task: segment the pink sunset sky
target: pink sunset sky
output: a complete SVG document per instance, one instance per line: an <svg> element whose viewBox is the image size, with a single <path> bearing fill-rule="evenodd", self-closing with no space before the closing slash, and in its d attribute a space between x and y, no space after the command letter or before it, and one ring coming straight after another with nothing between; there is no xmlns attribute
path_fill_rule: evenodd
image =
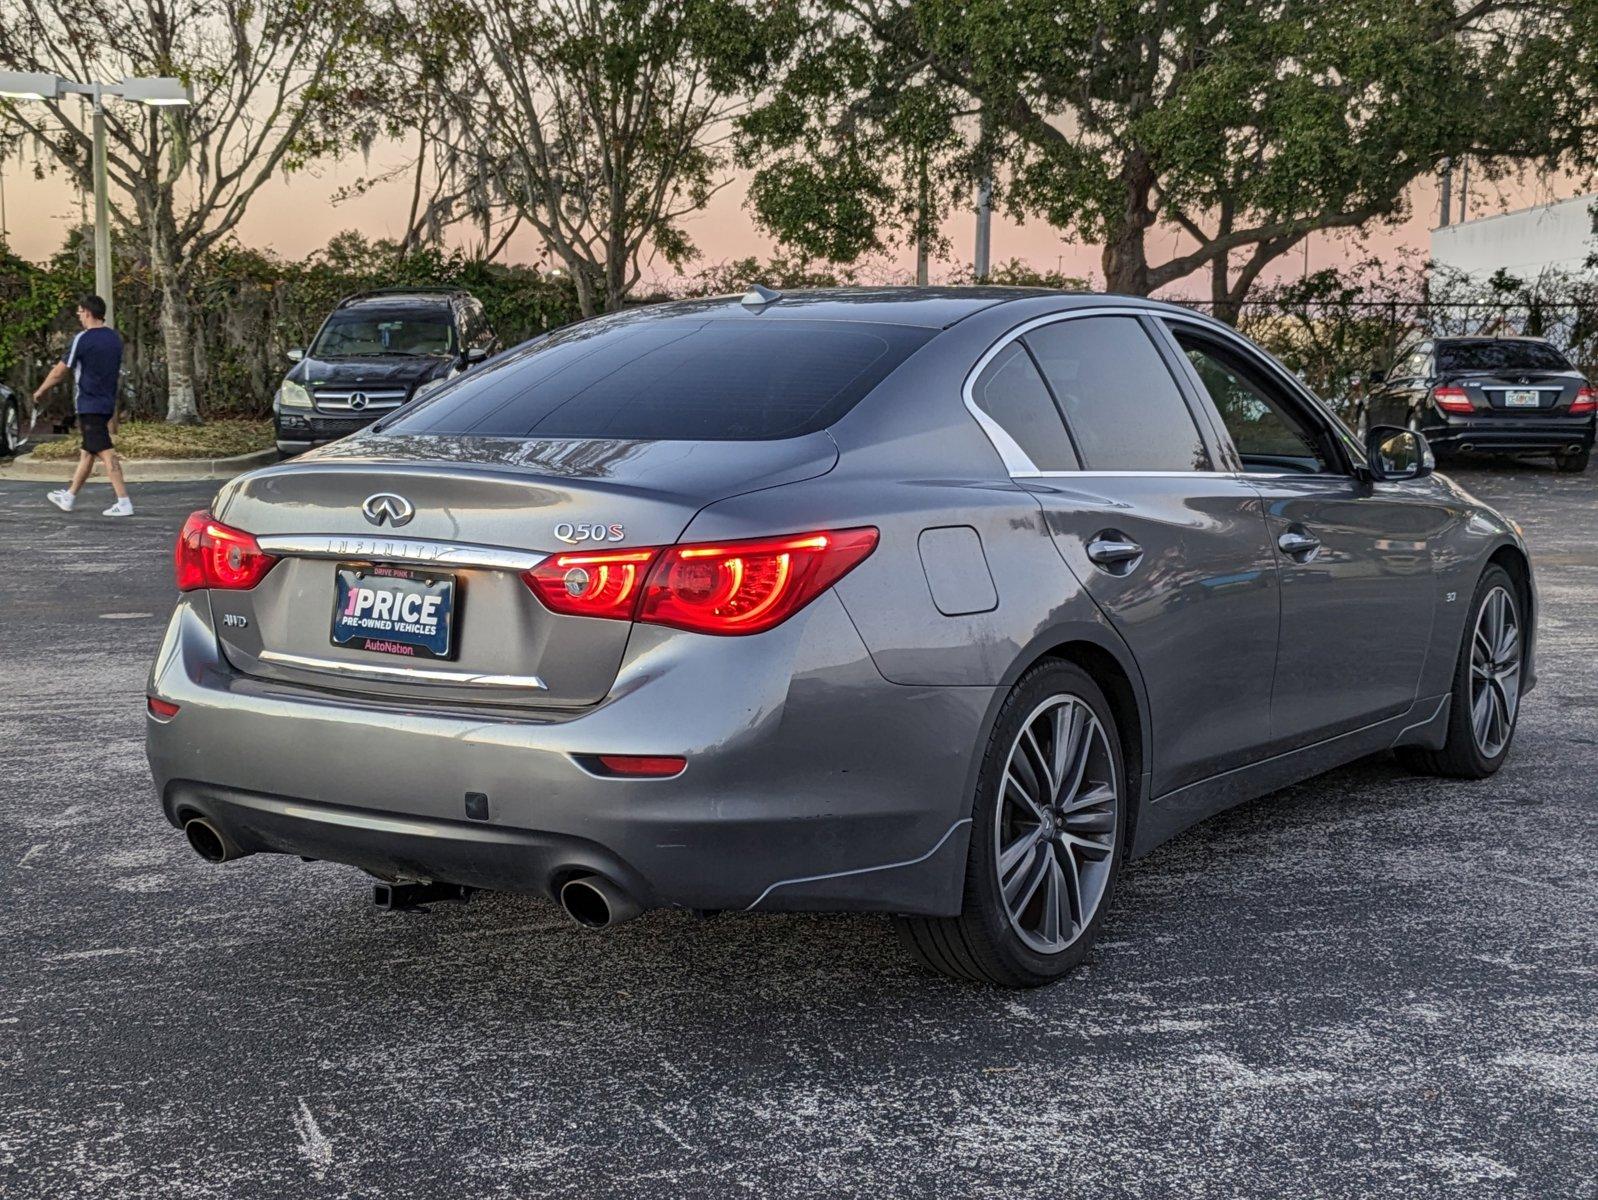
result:
<svg viewBox="0 0 1598 1200"><path fill-rule="evenodd" d="M404 181L381 186L361 197L335 204L332 197L341 189L384 168L387 148L380 147L369 162L355 155L268 184L255 199L237 234L243 244L269 249L286 258L303 258L341 230L356 229L375 239L401 235L410 197ZM93 206L59 173L35 180L31 158L1 163L7 239L14 252L39 260L59 249L70 228ZM753 255L766 258L776 247L745 210L743 180L735 177L686 228L702 253L701 265ZM995 213L992 256L995 263L1017 257L1040 269L1056 268L1100 282L1098 247L1068 242L1042 222L1018 224ZM1472 180L1469 215L1476 217L1580 194L1576 182L1562 177L1537 177L1505 185ZM1407 246L1426 251L1429 231L1437 222L1437 184L1428 178L1412 187L1410 217L1397 227L1372 230L1365 245L1381 253ZM968 211L952 218L944 229L952 244L951 258L933 264L934 279L970 261L974 219ZM1308 266L1312 270L1346 261L1356 252L1348 237L1323 234L1310 238ZM543 256L537 235L523 228L511 241L505 258L529 263ZM1163 230L1150 243L1150 258L1157 261L1193 244L1181 231ZM1168 289L1179 294L1199 294L1206 288L1206 277L1196 274ZM646 267L645 276L670 285L672 270L662 263ZM1305 255L1300 251L1283 260L1279 270L1296 274L1304 269ZM904 271L913 270L913 254L904 250L885 265Z"/></svg>

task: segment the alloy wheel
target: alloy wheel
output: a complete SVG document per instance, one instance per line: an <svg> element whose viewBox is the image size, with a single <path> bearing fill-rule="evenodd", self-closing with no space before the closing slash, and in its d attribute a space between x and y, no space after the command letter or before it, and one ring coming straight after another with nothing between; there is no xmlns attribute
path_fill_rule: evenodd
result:
<svg viewBox="0 0 1598 1200"><path fill-rule="evenodd" d="M1518 618L1513 598L1504 587L1496 586L1486 595L1478 614L1471 649L1471 726L1478 750L1489 760L1502 753L1514 729L1520 688L1521 652Z"/></svg>
<svg viewBox="0 0 1598 1200"><path fill-rule="evenodd" d="M4 412L4 446L14 451L21 444L19 411L15 405L6 405Z"/></svg>
<svg viewBox="0 0 1598 1200"><path fill-rule="evenodd" d="M1010 925L1028 947L1041 953L1055 953L1070 945L1093 919L1111 878L1120 812L1113 759L1105 729L1088 705L1075 696L1057 695L1042 702L1023 723L1006 758L993 842L999 889Z"/></svg>

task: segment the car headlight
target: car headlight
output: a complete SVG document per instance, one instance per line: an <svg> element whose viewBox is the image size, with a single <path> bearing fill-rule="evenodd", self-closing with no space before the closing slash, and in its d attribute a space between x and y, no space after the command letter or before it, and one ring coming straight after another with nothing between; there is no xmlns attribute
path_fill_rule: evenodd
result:
<svg viewBox="0 0 1598 1200"><path fill-rule="evenodd" d="M312 407L312 401L309 393L305 387L293 381L285 380L280 387L278 395L278 403L280 408L308 409Z"/></svg>

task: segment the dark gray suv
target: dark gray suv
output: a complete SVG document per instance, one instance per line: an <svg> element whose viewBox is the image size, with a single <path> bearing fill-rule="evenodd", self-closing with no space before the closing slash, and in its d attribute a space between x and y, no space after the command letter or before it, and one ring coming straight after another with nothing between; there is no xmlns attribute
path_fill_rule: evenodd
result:
<svg viewBox="0 0 1598 1200"><path fill-rule="evenodd" d="M1149 300L998 289L878 290L737 296L633 310L570 327L511 351L336 445L232 481L183 530L176 551L179 601L149 683L148 755L165 814L210 861L264 851L351 863L379 876L390 904L498 887L545 894L586 926L605 926L657 905L699 910L869 910L894 914L912 952L946 974L1014 987L1046 983L1080 961L1100 927L1121 865L1213 812L1362 756L1394 748L1418 770L1477 779L1504 762L1533 669L1535 591L1526 549L1515 526L1435 473L1422 434L1378 427L1361 443L1285 370L1225 325Z"/></svg>
<svg viewBox="0 0 1598 1200"><path fill-rule="evenodd" d="M401 288L365 292L343 298L323 323L308 349L290 349L292 365L280 385L273 404L275 439L280 454L291 455L335 440L363 428L422 393L482 363L502 348L480 301L459 288Z"/></svg>

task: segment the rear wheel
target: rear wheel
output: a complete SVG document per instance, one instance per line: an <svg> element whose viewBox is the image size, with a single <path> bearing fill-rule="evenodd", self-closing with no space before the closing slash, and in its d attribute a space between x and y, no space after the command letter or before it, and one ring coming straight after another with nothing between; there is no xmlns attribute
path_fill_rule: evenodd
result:
<svg viewBox="0 0 1598 1200"><path fill-rule="evenodd" d="M1052 662L1033 668L1017 683L1000 714L986 748L975 797L962 914L952 918L899 918L897 924L904 944L922 963L950 977L1006 987L1036 987L1059 979L1084 959L1102 923L1122 862L1127 791L1120 745L1113 714L1101 690L1087 674L1071 664Z"/></svg>
<svg viewBox="0 0 1598 1200"><path fill-rule="evenodd" d="M1562 453L1555 456L1556 469L1562 472L1577 473L1584 472L1589 465L1591 454L1590 447L1575 453Z"/></svg>
<svg viewBox="0 0 1598 1200"><path fill-rule="evenodd" d="M1523 617L1517 586L1503 567L1489 566L1477 586L1453 682L1447 740L1440 751L1409 749L1401 752L1402 760L1413 769L1429 774L1478 779L1495 774L1507 756L1517 723L1524 650Z"/></svg>

